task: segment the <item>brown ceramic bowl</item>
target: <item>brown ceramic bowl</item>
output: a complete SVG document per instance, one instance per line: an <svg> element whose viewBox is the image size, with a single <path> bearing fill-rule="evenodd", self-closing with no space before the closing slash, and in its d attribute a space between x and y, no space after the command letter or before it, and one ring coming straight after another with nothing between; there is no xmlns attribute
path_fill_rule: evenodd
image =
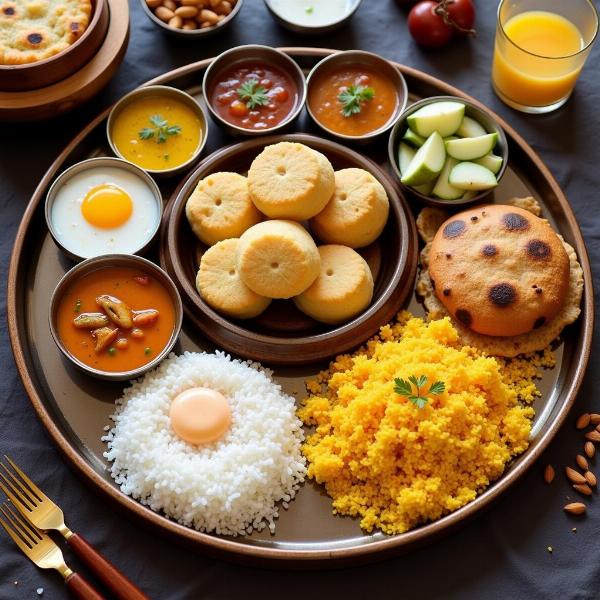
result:
<svg viewBox="0 0 600 600"><path fill-rule="evenodd" d="M88 259L80 263L67 272L58 283L51 297L49 315L49 326L54 341L67 360L85 373L101 379L116 381L135 379L158 365L170 352L178 339L182 324L183 312L181 299L175 285L169 276L159 267L150 261L139 256L120 254L111 254ZM63 344L58 333L56 325L57 309L63 294L74 281L94 271L112 267L128 267L147 273L161 283L170 294L175 313L175 323L173 331L167 344L157 356L148 363L134 370L117 372L98 370L80 361L70 353Z"/></svg>
<svg viewBox="0 0 600 600"><path fill-rule="evenodd" d="M208 27L203 29L185 30L169 26L168 23L163 21L157 17L153 10L149 8L145 0L140 0L143 10L151 21L158 27L168 34L181 39L195 40L204 39L224 30L233 20L239 13L244 0L238 0L231 13L224 18L220 23L212 27Z"/></svg>
<svg viewBox="0 0 600 600"><path fill-rule="evenodd" d="M503 129L489 113L476 103L464 99L451 96L435 96L418 101L405 110L391 132L388 145L388 155L390 164L397 178L399 184L409 198L413 198L427 205L444 207L463 206L478 203L495 189L484 190L467 199L445 200L423 194L411 187L401 183L401 174L398 163L398 147L407 128L406 120L409 115L426 105L441 101L455 101L465 104L465 115L474 119L489 133L497 133L499 138L494 152L504 159L496 178L499 183L506 170L508 162L508 142Z"/></svg>
<svg viewBox="0 0 600 600"><path fill-rule="evenodd" d="M212 117L215 121L231 134L235 136L249 137L271 135L289 127L299 116L305 103L307 87L304 74L296 62L286 54L274 48L267 46L254 44L235 47L220 54L210 65L206 70L203 79L203 95ZM278 124L268 129L258 130L247 129L231 123L219 115L210 102L211 92L218 83L219 77L224 70L228 70L237 64L247 63L250 62L259 62L274 66L287 75L296 85L298 92L297 103L287 117Z"/></svg>
<svg viewBox="0 0 600 600"><path fill-rule="evenodd" d="M167 272L172 276L182 296L186 314L206 337L222 348L239 356L272 364L300 364L315 363L358 346L378 331L379 327L393 319L412 293L417 261L417 245L415 224L401 193L386 173L373 161L335 142L304 134L292 134L265 138L257 138L223 148L206 158L175 192L170 218L162 232L167 238L162 263ZM246 172L254 158L268 145L282 141L300 142L325 154L336 169L358 167L371 172L384 186L390 202L390 211L387 224L379 239L368 247L358 250L370 265L375 284L373 302L362 314L339 326L329 326L318 323L300 312L291 300L274 300L264 313L253 319L243 321L226 318L214 310L202 300L195 287L195 280L201 253L205 249L193 234L185 215L185 204L198 182L213 172L222 171Z"/></svg>
<svg viewBox="0 0 600 600"><path fill-rule="evenodd" d="M342 52L338 52L323 59L311 70L307 78L308 98L306 104L308 114L318 127L329 135L346 143L351 142L365 143L373 140L391 129L401 116L406 107L408 99L408 91L404 77L398 68L382 57L376 54L360 50L350 50ZM340 67L362 67L383 75L394 85L398 99L398 103L390 119L380 128L361 135L355 136L339 133L327 127L318 120L310 106L310 90L316 80L323 74Z"/></svg>
<svg viewBox="0 0 600 600"><path fill-rule="evenodd" d="M22 91L42 88L62 80L78 71L94 56L101 46L106 36L109 25L109 11L108 0L92 0L92 15L89 25L81 37L70 46L57 54L48 58L36 62L19 65L0 65L0 91Z"/></svg>

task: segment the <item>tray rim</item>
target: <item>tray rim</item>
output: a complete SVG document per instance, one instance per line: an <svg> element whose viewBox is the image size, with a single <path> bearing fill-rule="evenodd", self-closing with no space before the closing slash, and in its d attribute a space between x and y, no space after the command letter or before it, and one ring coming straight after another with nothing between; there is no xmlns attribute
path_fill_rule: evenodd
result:
<svg viewBox="0 0 600 600"><path fill-rule="evenodd" d="M447 94L466 98L489 111L504 129L507 135L536 166L554 194L574 234L576 250L584 273L584 291L582 301L581 344L582 352L574 363L574 372L562 395L565 399L547 430L529 448L528 453L518 465L470 503L443 518L400 535L347 548L327 548L316 550L293 550L245 544L199 532L181 525L149 509L123 493L99 475L63 434L42 400L27 367L24 349L20 337L17 301L19 261L27 232L45 190L61 167L64 160L109 113L110 107L95 118L69 143L51 165L37 186L25 210L16 235L9 266L7 297L9 336L17 370L36 413L55 444L80 476L113 503L143 524L197 550L240 563L285 568L328 568L338 565L355 564L378 560L407 551L450 532L488 506L525 474L540 456L561 427L574 403L588 365L591 351L594 322L594 297L591 267L583 236L566 196L545 164L527 142L504 120L471 96L437 78L411 67L394 63L404 73ZM214 58L209 58L182 66L157 77L141 85L165 83L205 68ZM318 48L284 47L280 49L295 58L308 57L321 58L339 50Z"/></svg>

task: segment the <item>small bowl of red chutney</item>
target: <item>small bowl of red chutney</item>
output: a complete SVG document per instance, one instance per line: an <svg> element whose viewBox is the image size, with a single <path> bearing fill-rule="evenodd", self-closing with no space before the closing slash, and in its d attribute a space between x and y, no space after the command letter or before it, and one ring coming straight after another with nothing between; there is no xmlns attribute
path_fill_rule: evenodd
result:
<svg viewBox="0 0 600 600"><path fill-rule="evenodd" d="M290 126L302 111L306 98L307 89L305 76L296 62L284 53L271 47L260 45L244 45L225 51L214 60L205 72L203 83L203 93L213 119L233 135L242 136L254 136L274 133Z"/></svg>

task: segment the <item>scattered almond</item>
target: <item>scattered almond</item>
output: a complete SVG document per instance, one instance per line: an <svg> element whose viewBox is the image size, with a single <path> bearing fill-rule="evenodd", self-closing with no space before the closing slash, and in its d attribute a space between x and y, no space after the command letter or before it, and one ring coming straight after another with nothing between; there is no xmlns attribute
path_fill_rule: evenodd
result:
<svg viewBox="0 0 600 600"><path fill-rule="evenodd" d="M565 467L565 473L567 477L572 483L577 484L586 484L586 480L585 480L584 476L574 469L570 467Z"/></svg>
<svg viewBox="0 0 600 600"><path fill-rule="evenodd" d="M592 472L588 470L584 473L584 476L587 482L590 486L596 486L597 484L597 479L593 472Z"/></svg>
<svg viewBox="0 0 600 600"><path fill-rule="evenodd" d="M592 490L586 482L585 484L575 484L574 483L573 488L580 493L588 496L592 495Z"/></svg>
<svg viewBox="0 0 600 600"><path fill-rule="evenodd" d="M583 413L577 418L576 423L575 425L577 429L585 429L590 423L590 421L591 417L589 413Z"/></svg>
<svg viewBox="0 0 600 600"><path fill-rule="evenodd" d="M544 479L547 484L553 483L552 482L555 476L555 471L552 465L548 464L545 469L544 472Z"/></svg>
<svg viewBox="0 0 600 600"><path fill-rule="evenodd" d="M600 424L600 414L595 413L591 413L590 416L590 420L593 425L597 425Z"/></svg>
<svg viewBox="0 0 600 600"><path fill-rule="evenodd" d="M576 462L579 467L584 471L588 470L588 463L585 457L579 454L576 457Z"/></svg>
<svg viewBox="0 0 600 600"><path fill-rule="evenodd" d="M584 447L584 451L588 458L593 458L595 454L595 447L593 443L589 441L585 443Z"/></svg>
<svg viewBox="0 0 600 600"><path fill-rule="evenodd" d="M570 503L564 506L564 511L570 514L575 515L580 515L586 513L586 505L581 502L573 502L575 503Z"/></svg>
<svg viewBox="0 0 600 600"><path fill-rule="evenodd" d="M600 434L597 430L593 430L585 434L585 438L593 442L600 442Z"/></svg>

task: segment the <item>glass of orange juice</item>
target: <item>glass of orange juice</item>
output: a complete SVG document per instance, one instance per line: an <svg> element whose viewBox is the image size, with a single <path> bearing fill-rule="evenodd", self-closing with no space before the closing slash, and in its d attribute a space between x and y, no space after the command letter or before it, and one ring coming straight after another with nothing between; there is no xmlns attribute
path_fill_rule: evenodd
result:
<svg viewBox="0 0 600 600"><path fill-rule="evenodd" d="M492 80L495 92L508 105L520 111L532 113L544 113L552 111L563 105L570 96L580 72L583 67L598 32L598 14L591 0L501 0L499 5L492 73Z"/></svg>

